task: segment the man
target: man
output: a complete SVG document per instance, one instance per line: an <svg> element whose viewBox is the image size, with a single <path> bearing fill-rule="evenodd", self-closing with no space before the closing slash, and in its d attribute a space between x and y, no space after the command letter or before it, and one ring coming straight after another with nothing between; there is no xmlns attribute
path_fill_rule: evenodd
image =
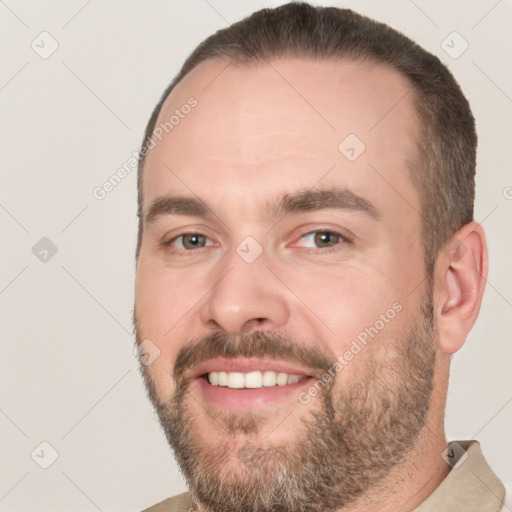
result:
<svg viewBox="0 0 512 512"><path fill-rule="evenodd" d="M191 491L147 509L151 511L440 511L500 511L503 506L505 488L486 463L477 441L446 442L443 422L451 354L460 349L478 314L488 267L484 232L473 219L476 136L471 110L457 83L440 61L392 29L347 10L293 3L260 11L205 40L189 58L156 107L147 128L139 164L139 232L134 320L138 347L160 354L141 365L146 388Z"/></svg>

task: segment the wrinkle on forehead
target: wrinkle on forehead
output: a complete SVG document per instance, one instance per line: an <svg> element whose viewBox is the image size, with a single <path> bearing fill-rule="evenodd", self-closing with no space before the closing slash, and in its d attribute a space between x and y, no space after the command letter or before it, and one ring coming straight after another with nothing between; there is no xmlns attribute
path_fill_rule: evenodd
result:
<svg viewBox="0 0 512 512"><path fill-rule="evenodd" d="M226 68L225 60L213 59L202 63L188 74L177 86L165 103L158 122L166 119L192 95L198 102L189 122L182 122L169 136L178 146L191 140L189 129L194 131L195 150L203 144L210 149L213 141L222 139L224 155L245 153L257 158L252 148L256 146L270 152L285 150L301 137L311 142L310 147L318 152L332 151L333 144L349 133L355 133L371 145L376 145L379 139L401 145L405 142L412 143L415 130L415 110L409 81L397 72L381 65L365 61L323 61L296 59L280 59L269 64L231 65ZM404 119L410 121L404 126ZM208 87L203 91L205 82Z"/></svg>

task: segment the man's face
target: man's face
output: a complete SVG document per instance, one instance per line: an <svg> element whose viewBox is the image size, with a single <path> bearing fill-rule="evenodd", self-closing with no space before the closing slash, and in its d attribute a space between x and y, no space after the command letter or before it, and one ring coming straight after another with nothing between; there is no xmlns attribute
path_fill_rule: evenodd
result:
<svg viewBox="0 0 512 512"><path fill-rule="evenodd" d="M284 502L277 506L276 497L298 504L302 495L303 511L352 501L380 478L414 445L427 417L435 356L428 285L425 275L420 235L419 197L409 178L408 162L413 161L418 131L410 84L397 73L372 63L283 59L267 64L240 66L213 59L198 66L177 86L165 103L156 125L165 122L193 96L198 104L153 148L147 159L144 178L144 229L137 270L136 305L137 341L156 345L161 353L149 366L141 365L148 390L194 495L214 508L237 503L238 510L288 510ZM318 496L310 496L321 481L325 488Z"/></svg>

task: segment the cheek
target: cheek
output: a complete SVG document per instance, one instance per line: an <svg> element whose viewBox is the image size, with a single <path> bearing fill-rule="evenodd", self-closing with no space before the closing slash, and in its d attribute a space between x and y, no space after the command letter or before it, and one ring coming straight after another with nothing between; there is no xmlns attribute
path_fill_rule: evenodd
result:
<svg viewBox="0 0 512 512"><path fill-rule="evenodd" d="M404 312L403 295L381 274L372 269L366 269L345 267L342 273L328 269L324 272L317 272L313 275L295 277L292 287L304 305L299 304L295 321L302 324L298 332L307 332L333 356L343 358L343 364L352 368L361 367L369 354L368 347L375 346L375 350L389 345L388 341L394 338L404 320ZM311 324L316 326L312 333ZM357 359L360 363L350 363Z"/></svg>
<svg viewBox="0 0 512 512"><path fill-rule="evenodd" d="M321 317L325 316L329 318L333 325L339 326L357 324L361 326L370 320L377 318L383 307L389 307L397 299L398 293L383 276L371 269L358 268L354 267L344 267L341 272L327 268L326 271L300 276L295 279L297 294L305 304Z"/></svg>
<svg viewBox="0 0 512 512"><path fill-rule="evenodd" d="M135 289L135 302L137 313L141 326L141 330L159 339L167 339L184 318L193 313L193 307L204 293L200 286L200 281L182 274L178 275L170 269L159 268L157 261L153 265L149 263L138 267Z"/></svg>
<svg viewBox="0 0 512 512"><path fill-rule="evenodd" d="M175 280L164 272L147 270L152 266L147 265L138 269L135 287L135 305L137 316L138 337L142 340L148 339L158 347L159 355L146 369L148 374L160 390L158 396L169 396L173 385L172 370L182 342L187 333L182 331L186 328L188 318L198 314L193 307L201 295L189 285L180 287Z"/></svg>

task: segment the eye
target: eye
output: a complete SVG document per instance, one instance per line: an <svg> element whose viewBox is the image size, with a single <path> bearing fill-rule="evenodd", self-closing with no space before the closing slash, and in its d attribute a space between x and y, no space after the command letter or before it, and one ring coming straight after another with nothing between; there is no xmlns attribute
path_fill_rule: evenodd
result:
<svg viewBox="0 0 512 512"><path fill-rule="evenodd" d="M310 248L326 249L337 246L342 242L349 242L343 235L334 231L326 230L320 230L308 233L304 235L300 238L299 245Z"/></svg>
<svg viewBox="0 0 512 512"><path fill-rule="evenodd" d="M201 248L212 245L211 240L207 237L199 233L185 233L172 239L165 243L165 245L171 246L177 249L188 251Z"/></svg>

